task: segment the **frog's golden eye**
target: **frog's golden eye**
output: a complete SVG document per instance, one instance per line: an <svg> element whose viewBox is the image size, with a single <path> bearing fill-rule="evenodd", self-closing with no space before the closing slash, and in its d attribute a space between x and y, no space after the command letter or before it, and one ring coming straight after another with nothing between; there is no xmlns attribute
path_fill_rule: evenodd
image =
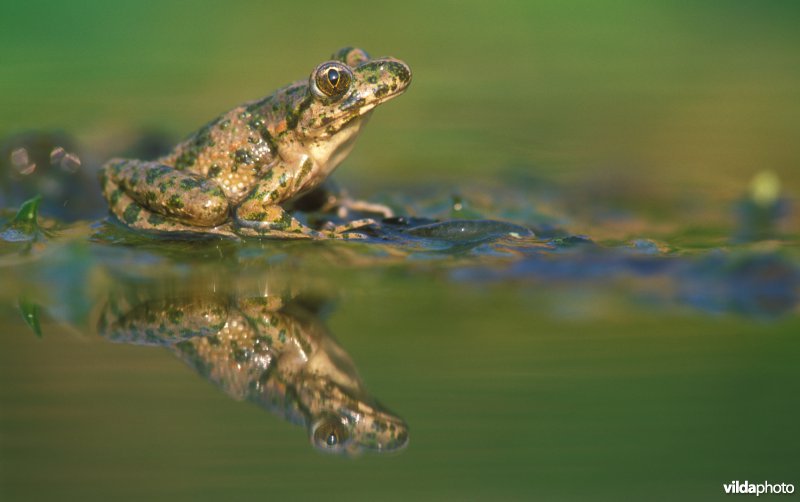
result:
<svg viewBox="0 0 800 502"><path fill-rule="evenodd" d="M342 98L348 91L353 80L351 70L345 65L339 62L331 61L319 65L312 73L310 80L310 86L312 91L317 97L326 101L335 101Z"/></svg>
<svg viewBox="0 0 800 502"><path fill-rule="evenodd" d="M349 433L346 427L341 420L335 417L326 417L315 423L313 427L312 438L314 444L319 448L326 450L338 450L345 446L349 439Z"/></svg>

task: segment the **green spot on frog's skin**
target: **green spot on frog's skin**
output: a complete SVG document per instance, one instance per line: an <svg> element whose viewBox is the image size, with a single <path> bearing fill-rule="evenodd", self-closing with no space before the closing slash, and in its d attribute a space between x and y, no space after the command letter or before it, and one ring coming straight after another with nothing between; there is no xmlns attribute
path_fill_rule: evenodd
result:
<svg viewBox="0 0 800 502"><path fill-rule="evenodd" d="M222 173L222 168L217 164L213 164L209 169L208 173L207 174L208 177L215 178L220 175L221 171Z"/></svg>
<svg viewBox="0 0 800 502"><path fill-rule="evenodd" d="M283 212L281 218L277 221L277 225L279 229L286 229L290 228L293 222L292 217L288 212Z"/></svg>
<svg viewBox="0 0 800 502"><path fill-rule="evenodd" d="M244 219L248 221L265 221L267 217L267 213L265 212L259 212L257 213L252 213L245 216Z"/></svg>
<svg viewBox="0 0 800 502"><path fill-rule="evenodd" d="M189 140L184 144L182 152L175 161L175 169L182 170L195 164L200 153L214 144L211 134L212 127L215 125L216 121L212 121L201 129Z"/></svg>
<svg viewBox="0 0 800 502"><path fill-rule="evenodd" d="M169 321L173 324L180 324L184 316L184 311L177 309L171 309L167 314Z"/></svg>
<svg viewBox="0 0 800 502"><path fill-rule="evenodd" d="M175 169L179 170L183 170L194 165L197 157L195 152L188 150L182 153L175 161Z"/></svg>
<svg viewBox="0 0 800 502"><path fill-rule="evenodd" d="M167 183L161 182L163 183L159 183L158 187L160 192L163 194L167 191L168 187Z"/></svg>
<svg viewBox="0 0 800 502"><path fill-rule="evenodd" d="M296 109L292 110L287 110L286 121L287 119L287 127L290 131L296 128L300 118L305 110L314 102L313 96L309 93L300 103Z"/></svg>
<svg viewBox="0 0 800 502"><path fill-rule="evenodd" d="M125 208L123 215L123 219L126 223L131 224L135 223L137 221L142 208L138 204L131 203Z"/></svg>
<svg viewBox="0 0 800 502"><path fill-rule="evenodd" d="M276 145L263 119L259 118L253 118L248 124L249 128L255 131L257 131L261 139L266 143L268 147L270 152L275 152L277 149Z"/></svg>
<svg viewBox="0 0 800 502"><path fill-rule="evenodd" d="M126 163L126 161L122 160L112 164L108 167L113 173L115 176L119 176L121 171L123 167Z"/></svg>
<svg viewBox="0 0 800 502"><path fill-rule="evenodd" d="M181 189L186 190L190 190L196 188L200 186L200 182L196 180L190 178L186 178L186 179L181 180L180 185Z"/></svg>
<svg viewBox="0 0 800 502"><path fill-rule="evenodd" d="M154 226L159 226L163 224L167 221L163 216L156 213L151 213L146 221L150 224Z"/></svg>
<svg viewBox="0 0 800 502"><path fill-rule="evenodd" d="M378 86L377 86L373 93L375 97L380 98L385 95L389 93L389 88L386 84L382 84Z"/></svg>
<svg viewBox="0 0 800 502"><path fill-rule="evenodd" d="M166 166L165 166L150 169L148 169L145 178L148 185L152 185L155 183L156 179L171 171L172 169Z"/></svg>
<svg viewBox="0 0 800 502"><path fill-rule="evenodd" d="M279 185L283 188L285 188L287 186L288 178L287 173L282 173L279 179Z"/></svg>
<svg viewBox="0 0 800 502"><path fill-rule="evenodd" d="M339 107L339 111L345 111L356 110L360 108L366 104L366 98L359 98L357 99L349 99L343 102Z"/></svg>
<svg viewBox="0 0 800 502"><path fill-rule="evenodd" d="M225 120L221 121L218 126L220 130L227 130L231 124L230 118Z"/></svg>
<svg viewBox="0 0 800 502"><path fill-rule="evenodd" d="M243 349L239 348L233 351L233 357L234 361L240 364L246 363L249 359L248 351Z"/></svg>
<svg viewBox="0 0 800 502"><path fill-rule="evenodd" d="M146 191L144 195L144 200L145 200L147 204L151 205L156 202L157 196L156 192L152 191Z"/></svg>
<svg viewBox="0 0 800 502"><path fill-rule="evenodd" d="M378 81L378 79L376 75L370 75L367 79L368 83L372 84L376 84Z"/></svg>
<svg viewBox="0 0 800 502"><path fill-rule="evenodd" d="M180 196L176 194L177 195L173 195L168 199L167 204L167 206L173 209L180 209L184 207L183 201L182 200Z"/></svg>
<svg viewBox="0 0 800 502"><path fill-rule="evenodd" d="M265 125L263 119L259 117L255 117L248 122L248 126L251 130L258 131Z"/></svg>
<svg viewBox="0 0 800 502"><path fill-rule="evenodd" d="M279 333L278 336L279 341L282 343L286 343L286 331L282 329Z"/></svg>
<svg viewBox="0 0 800 502"><path fill-rule="evenodd" d="M313 167L313 164L311 160L307 158L302 164L301 169L296 177L295 183L295 187L299 187L311 171Z"/></svg>
<svg viewBox="0 0 800 502"><path fill-rule="evenodd" d="M233 154L233 160L238 164L243 164L248 165L253 163L253 157L250 151L243 149L237 149Z"/></svg>
<svg viewBox="0 0 800 502"><path fill-rule="evenodd" d="M119 200L123 193L121 189L117 189L112 192L112 193L110 197L110 201L111 205L117 205L119 202Z"/></svg>

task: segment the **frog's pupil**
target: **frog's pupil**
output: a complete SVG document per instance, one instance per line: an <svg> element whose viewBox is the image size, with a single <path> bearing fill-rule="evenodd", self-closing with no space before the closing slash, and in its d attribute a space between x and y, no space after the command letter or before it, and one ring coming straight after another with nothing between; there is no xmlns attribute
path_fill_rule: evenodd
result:
<svg viewBox="0 0 800 502"><path fill-rule="evenodd" d="M337 84L340 76L338 71L335 69L330 69L328 73L328 78L331 85L335 87Z"/></svg>
<svg viewBox="0 0 800 502"><path fill-rule="evenodd" d="M328 446L332 446L336 445L338 441L337 440L336 434L332 431L328 436L326 442Z"/></svg>

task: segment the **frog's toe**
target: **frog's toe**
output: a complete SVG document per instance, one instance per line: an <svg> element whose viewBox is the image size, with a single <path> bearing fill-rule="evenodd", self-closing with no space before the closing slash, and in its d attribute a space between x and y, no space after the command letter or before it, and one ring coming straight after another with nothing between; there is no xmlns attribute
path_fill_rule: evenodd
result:
<svg viewBox="0 0 800 502"><path fill-rule="evenodd" d="M365 218L363 219L354 220L343 224L334 226L330 224L323 227L323 231L330 236L341 238L343 237L348 238L367 238L368 236L357 233L354 231L362 228L378 224L373 218Z"/></svg>
<svg viewBox="0 0 800 502"><path fill-rule="evenodd" d="M372 214L377 214L384 218L390 218L395 216L394 211L386 205L378 203L374 203L366 201L351 199L346 199L341 203L337 209L337 215L341 218L345 218L352 212L356 212Z"/></svg>

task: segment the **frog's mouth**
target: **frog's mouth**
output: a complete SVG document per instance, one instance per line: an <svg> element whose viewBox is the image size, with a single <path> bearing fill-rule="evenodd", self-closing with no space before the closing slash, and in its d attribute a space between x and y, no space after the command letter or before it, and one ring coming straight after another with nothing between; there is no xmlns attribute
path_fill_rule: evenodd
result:
<svg viewBox="0 0 800 502"><path fill-rule="evenodd" d="M355 91L340 104L339 109L344 112L354 112L357 108L357 113L362 114L367 113L377 106L398 96L406 90L411 81L411 70L403 61L388 57L376 59L363 63L352 71L358 77Z"/></svg>

